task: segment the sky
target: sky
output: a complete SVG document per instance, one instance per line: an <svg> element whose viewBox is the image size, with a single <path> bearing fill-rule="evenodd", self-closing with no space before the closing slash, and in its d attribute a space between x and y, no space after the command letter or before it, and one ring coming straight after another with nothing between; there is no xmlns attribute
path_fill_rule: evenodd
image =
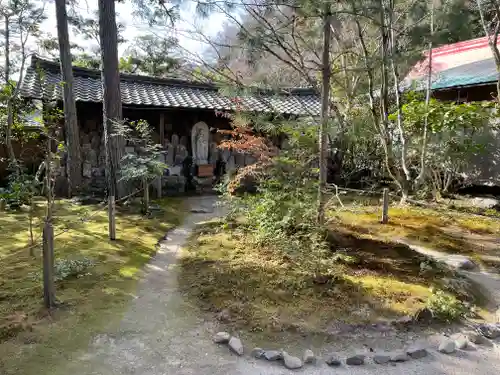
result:
<svg viewBox="0 0 500 375"><path fill-rule="evenodd" d="M159 35L173 34L178 38L180 46L187 54L200 55L208 48L208 44L202 40L199 36L193 35L193 31L197 31L202 33L207 37L214 37L224 28L224 24L227 20L223 14L219 13L214 13L207 19L201 19L195 15L195 2L190 0L184 1L185 5L181 8L180 15L180 20L176 22L174 27L168 29L162 28L152 29L146 22L134 14L135 8L131 0L126 0L116 4L116 10L118 15L117 21L125 25L125 30L122 34L125 40L131 40L136 36L153 32ZM48 19L43 23L42 28L45 32L57 36L55 12L55 6L53 0L46 0L46 12ZM98 6L97 0L76 0L75 8L84 16L91 17ZM89 42L84 40L81 36L74 34L70 29L70 40L80 45L89 45ZM127 43L119 46L119 53L123 54L128 46Z"/></svg>

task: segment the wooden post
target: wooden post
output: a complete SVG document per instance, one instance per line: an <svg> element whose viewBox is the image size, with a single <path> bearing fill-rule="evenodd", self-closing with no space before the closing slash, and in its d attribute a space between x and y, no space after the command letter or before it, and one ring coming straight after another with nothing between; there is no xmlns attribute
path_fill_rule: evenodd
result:
<svg viewBox="0 0 500 375"><path fill-rule="evenodd" d="M144 213L147 214L149 210L149 188L147 180L148 179L144 177L143 180L144 198L143 196Z"/></svg>
<svg viewBox="0 0 500 375"><path fill-rule="evenodd" d="M165 134L165 118L164 113L160 113L159 133L160 137L159 136L161 146L163 147L164 146Z"/></svg>
<svg viewBox="0 0 500 375"><path fill-rule="evenodd" d="M115 210L115 196L111 195L110 195L108 199L108 209L109 229L109 239L112 240L116 240L116 231Z"/></svg>
<svg viewBox="0 0 500 375"><path fill-rule="evenodd" d="M55 297L54 274L54 254L53 229L52 224L48 221L46 221L43 230L43 279L44 299L44 303L45 307L50 308L55 307Z"/></svg>
<svg viewBox="0 0 500 375"><path fill-rule="evenodd" d="M384 188L383 191L383 198L382 217L382 223L384 224L388 223L388 219L389 199L389 192L388 188Z"/></svg>

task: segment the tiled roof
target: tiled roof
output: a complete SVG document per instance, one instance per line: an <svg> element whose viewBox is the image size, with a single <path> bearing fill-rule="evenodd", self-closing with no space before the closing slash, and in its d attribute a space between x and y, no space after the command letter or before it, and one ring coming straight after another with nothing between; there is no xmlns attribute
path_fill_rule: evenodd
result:
<svg viewBox="0 0 500 375"><path fill-rule="evenodd" d="M497 80L498 75L495 64L494 57L454 67L449 69L443 70L433 75L432 82L432 90L443 90L458 87L483 85L490 84L494 84ZM426 84L426 77L420 77L418 79L406 82L405 86L414 85L412 86L418 89L424 89Z"/></svg>
<svg viewBox="0 0 500 375"><path fill-rule="evenodd" d="M148 106L170 108L183 108L221 110L234 110L237 104L243 111L317 116L320 112L320 97L312 89L288 89L278 93L264 91L248 96L239 97L237 103L229 97L223 95L216 85L173 79L162 79L145 76L122 74L120 87L123 105L129 105ZM62 89L59 63L42 59L38 57L32 57L31 66L28 68L21 87L21 96L26 98L52 100L62 100ZM86 102L102 102L102 88L100 72L95 70L73 67L75 101Z"/></svg>

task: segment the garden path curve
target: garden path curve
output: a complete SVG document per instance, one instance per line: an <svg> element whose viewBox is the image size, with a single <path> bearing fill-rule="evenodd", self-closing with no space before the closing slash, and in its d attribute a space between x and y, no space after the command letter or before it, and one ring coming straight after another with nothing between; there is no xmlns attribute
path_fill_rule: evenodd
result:
<svg viewBox="0 0 500 375"><path fill-rule="evenodd" d="M120 324L106 333L93 338L89 347L67 362L64 368L53 369L49 375L125 375L130 374L147 375L276 375L298 373L309 375L337 374L356 375L382 374L395 375L496 375L500 373L500 357L496 346L453 356L439 354L434 351L427 358L411 361L393 366L382 366L371 363L357 367L328 368L323 361L314 366L310 365L294 372L284 369L280 364L251 359L248 354L238 357L230 353L226 346L218 346L212 343L212 336L216 328L200 314L183 296L178 289L176 262L178 252L198 223L216 216L218 208L214 209L215 197L197 197L189 200L192 208L198 210L187 217L182 225L168 234L159 251L147 268L145 277L140 283L135 297L130 303ZM311 348L322 355L338 349L339 340L330 348ZM306 347L286 347L291 354L300 354ZM352 354L354 349L344 351L337 352L341 355ZM252 348L246 347L247 354ZM200 213L205 210L213 212Z"/></svg>

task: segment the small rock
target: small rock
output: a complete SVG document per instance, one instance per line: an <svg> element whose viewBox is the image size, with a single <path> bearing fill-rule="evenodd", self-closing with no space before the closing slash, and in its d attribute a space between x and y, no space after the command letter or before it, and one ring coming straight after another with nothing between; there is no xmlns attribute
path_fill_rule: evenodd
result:
<svg viewBox="0 0 500 375"><path fill-rule="evenodd" d="M458 260L456 265L458 269L467 270L472 270L476 268L476 264L469 258L465 257L462 259Z"/></svg>
<svg viewBox="0 0 500 375"><path fill-rule="evenodd" d="M230 312L228 309L224 309L217 314L217 319L222 322L226 322L230 320Z"/></svg>
<svg viewBox="0 0 500 375"><path fill-rule="evenodd" d="M468 347L469 341L466 335L462 334L455 334L450 337L455 341L455 343L457 348L462 350Z"/></svg>
<svg viewBox="0 0 500 375"><path fill-rule="evenodd" d="M408 325L412 323L413 319L411 316L407 315L393 321L392 324L395 325Z"/></svg>
<svg viewBox="0 0 500 375"><path fill-rule="evenodd" d="M480 324L478 328L479 332L485 337L489 339L495 339L499 337L500 337L500 329L498 325L490 324Z"/></svg>
<svg viewBox="0 0 500 375"><path fill-rule="evenodd" d="M346 364L349 365L355 365L353 366L363 365L365 360L365 355L361 354L359 354L347 358L346 360Z"/></svg>
<svg viewBox="0 0 500 375"><path fill-rule="evenodd" d="M312 350L308 349L307 348L304 352L303 357L303 362L306 363L314 363L316 362L316 358Z"/></svg>
<svg viewBox="0 0 500 375"><path fill-rule="evenodd" d="M481 345L491 346L493 345L491 341L485 337L480 333L475 331L470 331L464 334L468 337L469 343L470 341L469 345L470 347L470 343Z"/></svg>
<svg viewBox="0 0 500 375"><path fill-rule="evenodd" d="M456 346L455 341L452 340L447 338L448 339L443 340L439 346L438 351L442 353L449 354L450 354L456 351Z"/></svg>
<svg viewBox="0 0 500 375"><path fill-rule="evenodd" d="M276 350L266 350L264 353L263 357L267 360L270 361L275 361L283 359L283 356L281 352Z"/></svg>
<svg viewBox="0 0 500 375"><path fill-rule="evenodd" d="M251 353L251 356L255 358L260 359L264 357L265 351L261 348L256 347L256 348L253 349Z"/></svg>
<svg viewBox="0 0 500 375"><path fill-rule="evenodd" d="M410 346L406 351L407 355L414 359L419 359L427 356L428 352L427 351L424 347L418 346Z"/></svg>
<svg viewBox="0 0 500 375"><path fill-rule="evenodd" d="M475 331L467 331L463 333L463 334L467 336L468 339L471 343L480 344L481 342L484 338L479 332Z"/></svg>
<svg viewBox="0 0 500 375"><path fill-rule="evenodd" d="M373 330L377 331L378 332L388 332L393 330L393 327L392 327L386 323L378 323L372 325Z"/></svg>
<svg viewBox="0 0 500 375"><path fill-rule="evenodd" d="M391 361L391 356L387 355L376 355L373 357L373 361L378 364L385 364Z"/></svg>
<svg viewBox="0 0 500 375"><path fill-rule="evenodd" d="M289 369L297 369L302 367L303 363L301 359L297 357L292 356L285 352L283 352L283 356L284 366Z"/></svg>
<svg viewBox="0 0 500 375"><path fill-rule="evenodd" d="M391 356L390 361L393 362L405 362L410 360L410 358L407 354L403 352L404 353L397 353Z"/></svg>
<svg viewBox="0 0 500 375"><path fill-rule="evenodd" d="M213 338L214 343L221 344L227 344L231 338L231 335L227 332L218 332Z"/></svg>
<svg viewBox="0 0 500 375"><path fill-rule="evenodd" d="M236 337L231 337L228 344L231 350L240 356L243 355L244 348L240 339Z"/></svg>
<svg viewBox="0 0 500 375"><path fill-rule="evenodd" d="M333 355L332 355L325 361L327 365L333 367L337 367L341 366L341 362L339 358L337 356Z"/></svg>
<svg viewBox="0 0 500 375"><path fill-rule="evenodd" d="M428 323L432 321L434 317L434 315L432 311L428 308L425 307L425 308L420 309L415 315L415 316L414 320L420 323Z"/></svg>

